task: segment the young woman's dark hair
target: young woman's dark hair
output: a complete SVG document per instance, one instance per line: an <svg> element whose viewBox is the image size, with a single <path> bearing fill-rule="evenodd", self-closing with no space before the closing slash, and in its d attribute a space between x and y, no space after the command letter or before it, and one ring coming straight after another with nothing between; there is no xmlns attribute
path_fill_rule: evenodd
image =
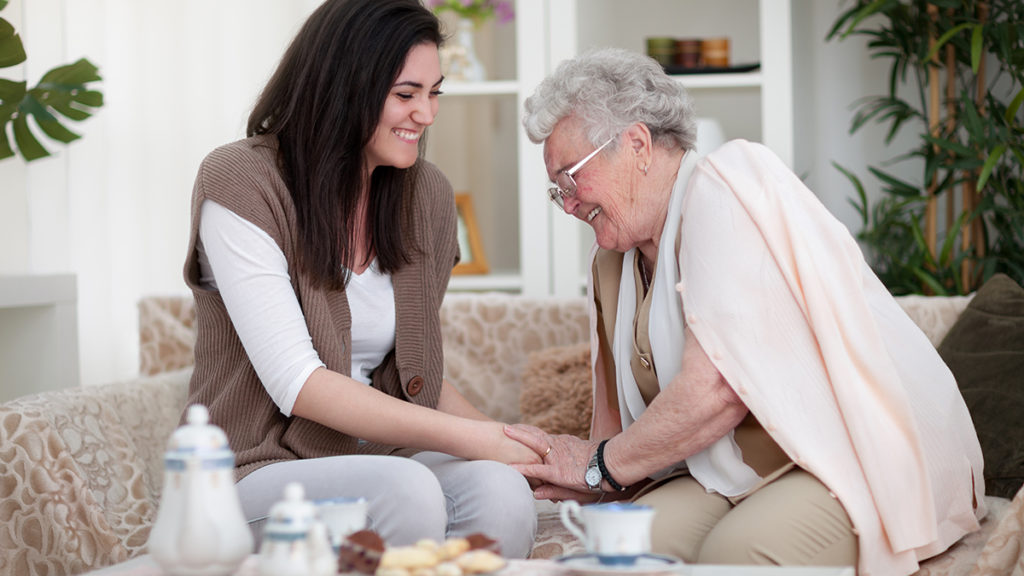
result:
<svg viewBox="0 0 1024 576"><path fill-rule="evenodd" d="M417 0L328 0L313 13L289 47L258 100L248 120L247 135L272 134L278 138L281 170L296 207L300 266L322 287L343 288L349 278L348 266L355 266L351 239L356 226L356 211L365 180L364 150L375 132L387 97L411 49L422 43L443 44L438 18ZM402 230L408 223L402 207L412 196L418 165L406 170L383 166L374 170L368 192L369 238L381 271L391 273L408 261L409 248L403 240Z"/></svg>

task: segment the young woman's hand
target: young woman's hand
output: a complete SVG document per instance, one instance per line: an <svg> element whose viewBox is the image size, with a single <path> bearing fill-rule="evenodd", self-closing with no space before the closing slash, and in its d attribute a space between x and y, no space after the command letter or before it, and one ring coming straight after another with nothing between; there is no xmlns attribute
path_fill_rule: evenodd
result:
<svg viewBox="0 0 1024 576"><path fill-rule="evenodd" d="M542 463L542 458L535 451L526 445L507 436L505 432L505 424L498 422L480 422L484 430L480 437L481 456L476 459L490 459L513 465L519 464L524 465Z"/></svg>

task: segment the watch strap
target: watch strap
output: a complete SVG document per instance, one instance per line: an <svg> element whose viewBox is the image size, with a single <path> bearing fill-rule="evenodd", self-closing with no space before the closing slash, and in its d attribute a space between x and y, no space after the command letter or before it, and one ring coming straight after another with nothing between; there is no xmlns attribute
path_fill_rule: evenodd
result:
<svg viewBox="0 0 1024 576"><path fill-rule="evenodd" d="M599 444L595 455L597 459L597 464L603 479L615 490L620 492L626 490L626 487L621 485L613 479L605 464L604 457L604 448L608 441L607 439L601 441Z"/></svg>

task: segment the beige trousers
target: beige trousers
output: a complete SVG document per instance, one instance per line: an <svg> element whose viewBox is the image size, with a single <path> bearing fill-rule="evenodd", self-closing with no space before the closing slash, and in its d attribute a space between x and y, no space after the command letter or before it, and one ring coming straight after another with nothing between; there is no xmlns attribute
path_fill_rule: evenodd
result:
<svg viewBox="0 0 1024 576"><path fill-rule="evenodd" d="M673 477L641 493L635 501L656 508L652 537L652 551L672 555L691 563L722 564L825 565L857 565L857 541L850 520L837 499L812 475L800 469L793 469L734 505L728 498L716 493L709 493L691 476Z"/></svg>

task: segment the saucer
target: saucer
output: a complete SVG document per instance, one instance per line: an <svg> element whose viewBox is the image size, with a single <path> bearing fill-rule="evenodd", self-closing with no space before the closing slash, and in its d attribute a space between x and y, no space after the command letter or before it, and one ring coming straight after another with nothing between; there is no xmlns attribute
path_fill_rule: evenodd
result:
<svg viewBox="0 0 1024 576"><path fill-rule="evenodd" d="M650 574L659 574L673 571L684 564L682 560L668 555L652 554L639 555L633 565L621 565L601 564L596 554L586 553L559 557L554 560L563 565L573 573L591 576L620 575L638 576Z"/></svg>

